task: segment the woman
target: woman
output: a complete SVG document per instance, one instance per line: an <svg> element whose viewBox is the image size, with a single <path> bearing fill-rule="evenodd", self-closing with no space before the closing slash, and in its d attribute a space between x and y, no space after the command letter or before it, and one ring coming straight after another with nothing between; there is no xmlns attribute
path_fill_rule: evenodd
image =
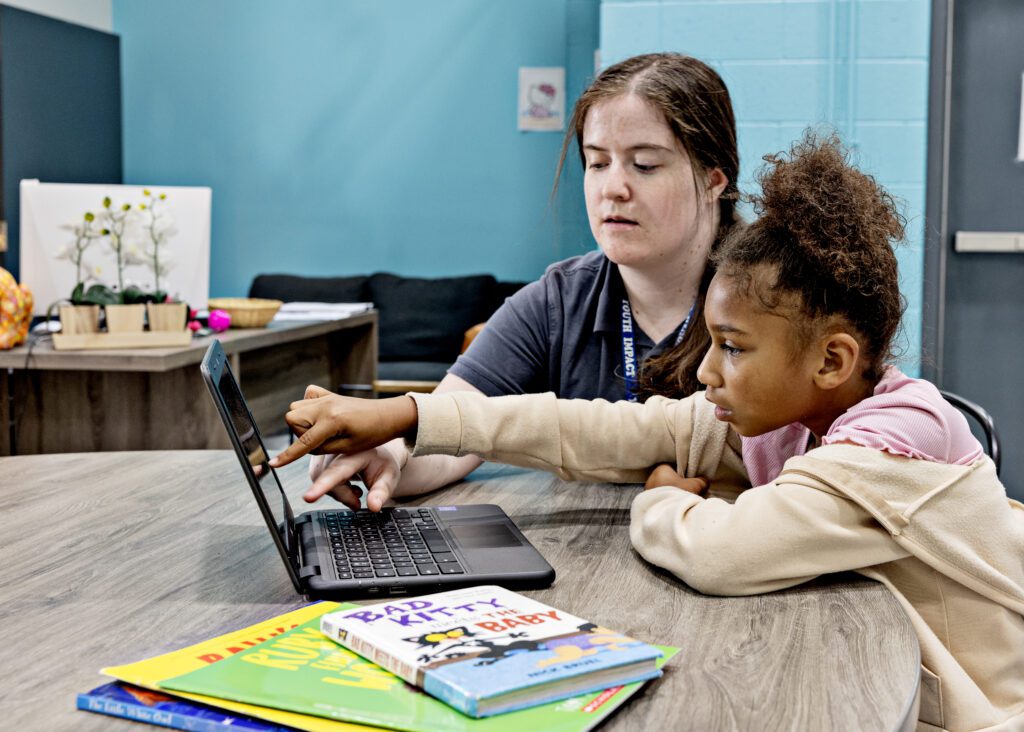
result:
<svg viewBox="0 0 1024 732"><path fill-rule="evenodd" d="M437 387L437 391L471 390L490 395L553 391L558 397L640 401L654 394L682 397L697 390L696 369L709 341L703 318L703 297L712 273L707 266L708 253L734 224L739 166L734 117L728 91L718 74L698 59L663 52L630 58L605 70L577 100L562 149L559 173L574 138L584 167L584 190L590 228L601 250L553 264L542 278L510 297ZM311 502L329 492L351 508L359 506L359 493L348 482L358 474L370 490L366 506L377 511L390 496L424 492L462 478L481 463L476 457L432 456L410 460L405 446L399 441L374 450L348 455L313 458L310 472L315 481L304 497ZM306 398L329 393L311 386Z"/></svg>

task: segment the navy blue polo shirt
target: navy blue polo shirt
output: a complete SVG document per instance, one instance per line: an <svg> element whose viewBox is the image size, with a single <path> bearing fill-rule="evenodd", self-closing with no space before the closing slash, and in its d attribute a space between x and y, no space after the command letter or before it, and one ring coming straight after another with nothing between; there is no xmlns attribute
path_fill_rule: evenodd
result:
<svg viewBox="0 0 1024 732"><path fill-rule="evenodd" d="M516 292L489 318L487 325L448 371L490 396L551 391L561 398L623 400L626 395L622 369L622 303L625 291L618 268L600 250L552 264L541 278ZM679 326L657 345L634 323L634 344L638 362L674 344Z"/></svg>

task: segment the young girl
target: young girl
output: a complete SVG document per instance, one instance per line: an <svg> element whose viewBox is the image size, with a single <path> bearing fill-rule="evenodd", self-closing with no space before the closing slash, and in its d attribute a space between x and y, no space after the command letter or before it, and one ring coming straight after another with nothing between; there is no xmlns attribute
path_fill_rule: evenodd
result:
<svg viewBox="0 0 1024 732"><path fill-rule="evenodd" d="M293 404L287 418L301 440L276 459L280 465L309 450L351 451L401 435L415 442L414 453L475 454L488 459L557 471L562 477L648 483L633 503L630 533L637 552L702 592L742 596L785 588L826 573L853 570L885 584L900 601L916 628L923 657L919 730L1024 729L1024 506L1008 499L991 463L970 433L964 418L927 382L907 377L887 362L902 308L891 241L902 237L902 226L891 199L873 180L849 166L837 140L807 137L785 157L771 157L755 224L730 235L715 256L717 271L706 295L705 318L713 342L697 373L706 390L679 401L655 397L642 404L556 400L551 394L492 398L463 393L375 401L345 400L311 386L306 400Z"/></svg>

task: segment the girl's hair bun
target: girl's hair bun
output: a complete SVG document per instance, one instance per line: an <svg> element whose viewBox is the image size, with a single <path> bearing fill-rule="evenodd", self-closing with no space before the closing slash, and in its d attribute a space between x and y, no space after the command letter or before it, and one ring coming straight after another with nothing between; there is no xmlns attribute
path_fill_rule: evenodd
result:
<svg viewBox="0 0 1024 732"><path fill-rule="evenodd" d="M763 194L750 197L764 228L788 232L792 242L804 249L804 254L841 280L847 280L862 268L863 264L878 254L879 248L889 249L893 241L903 240L904 232L903 222L892 197L873 178L849 165L849 153L835 133L821 134L809 131L785 154L765 155L764 160L769 164L757 174Z"/></svg>
<svg viewBox="0 0 1024 732"><path fill-rule="evenodd" d="M904 237L904 222L891 195L870 176L856 169L848 162L849 153L835 134L808 132L786 153L764 156L768 164L757 174L763 193L749 197L759 218L744 229L733 232L712 256L718 271L754 286L765 307L774 308L782 302L780 294L798 294L808 335L817 327L811 322L841 318L860 334L868 361L866 377L878 378L902 314L903 300L899 291L897 264L892 244ZM760 265L766 265L774 275L770 281L759 281L754 275Z"/></svg>

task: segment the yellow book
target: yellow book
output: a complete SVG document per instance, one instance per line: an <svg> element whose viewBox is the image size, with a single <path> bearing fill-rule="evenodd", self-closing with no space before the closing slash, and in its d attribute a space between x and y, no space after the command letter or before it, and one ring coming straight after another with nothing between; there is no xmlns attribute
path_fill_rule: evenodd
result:
<svg viewBox="0 0 1024 732"><path fill-rule="evenodd" d="M179 650L134 663L101 669L103 673L123 681L154 690L160 690L162 681L202 668L279 635L325 613L356 605L327 602L320 602ZM177 696L231 711L312 732L354 732L379 729L371 727L196 694L172 692Z"/></svg>

